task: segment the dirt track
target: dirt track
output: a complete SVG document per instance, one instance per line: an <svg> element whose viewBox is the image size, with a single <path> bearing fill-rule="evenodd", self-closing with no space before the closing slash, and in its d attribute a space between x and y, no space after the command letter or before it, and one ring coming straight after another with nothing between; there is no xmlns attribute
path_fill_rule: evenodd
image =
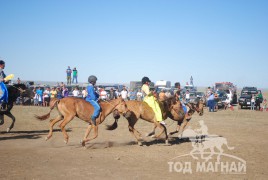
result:
<svg viewBox="0 0 268 180"><path fill-rule="evenodd" d="M204 116L199 116L195 114L190 123L192 129L199 128L198 120L203 120L207 126L209 134L219 135L227 139L228 145L236 148L232 151L223 146L224 152L243 159L246 161L246 174L223 174L220 172L197 172L192 168L192 174L175 171L170 172L168 162L172 159L184 154L188 154L192 150L192 146L191 142L179 141L175 134L170 137L171 146L164 146L162 140L155 140L149 137L144 137L145 142L145 146L137 146L127 127L127 121L121 117L119 121L119 127L114 131L109 131L105 130L105 124L111 124L113 121L111 116L99 127L99 137L86 145L86 149L82 148L79 142L84 134L87 124L76 118L67 126L69 136L70 136L69 142L66 146L63 141L63 136L57 126L52 138L48 141L44 140L48 131L48 127L49 121L39 121L34 119L34 114L42 115L48 112L49 108L39 107L31 107L15 106L12 111L17 119L14 129L9 133L5 133L6 129L10 124L10 119L5 116L5 124L0 127L0 157L1 161L0 166L0 179L101 179L177 179L181 178L188 179L260 179L268 179L268 153L268 142L266 138L268 137L268 112L258 112L247 110L238 110L236 106L235 111L221 111L214 113L210 113L205 110ZM135 127L144 135L152 129L152 124L140 120ZM170 120L166 120L168 131L174 130L177 124ZM192 157L181 159L181 162L191 162L192 165L196 163ZM53 110L51 118L56 115L56 110ZM216 156L213 156L212 162L216 160Z"/></svg>

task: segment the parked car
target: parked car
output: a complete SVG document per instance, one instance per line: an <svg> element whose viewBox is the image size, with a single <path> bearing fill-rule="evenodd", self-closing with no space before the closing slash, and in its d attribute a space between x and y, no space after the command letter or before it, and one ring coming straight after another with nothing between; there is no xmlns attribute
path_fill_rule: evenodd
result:
<svg viewBox="0 0 268 180"><path fill-rule="evenodd" d="M215 98L215 100L219 109L225 107L226 101L228 98L228 93L227 95L226 91L218 91L216 92L218 96L218 98Z"/></svg>
<svg viewBox="0 0 268 180"><path fill-rule="evenodd" d="M256 87L244 87L241 92L240 98L239 98L238 102L239 104L241 109L243 109L245 107L250 107L251 105L251 99L253 95L257 95L258 93L258 91ZM262 100L259 101L262 102Z"/></svg>

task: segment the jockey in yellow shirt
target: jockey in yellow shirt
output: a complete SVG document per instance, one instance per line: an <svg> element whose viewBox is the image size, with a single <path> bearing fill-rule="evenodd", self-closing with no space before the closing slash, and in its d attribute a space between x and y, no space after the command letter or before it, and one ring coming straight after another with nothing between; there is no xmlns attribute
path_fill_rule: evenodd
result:
<svg viewBox="0 0 268 180"><path fill-rule="evenodd" d="M154 96L152 92L150 92L149 85L151 81L150 80L148 77L143 77L142 80L142 84L143 84L141 89L144 95L144 102L145 102L151 107L155 114L156 120L157 121L164 125L165 125L165 124L162 117L162 113L159 105L157 101L156 101Z"/></svg>

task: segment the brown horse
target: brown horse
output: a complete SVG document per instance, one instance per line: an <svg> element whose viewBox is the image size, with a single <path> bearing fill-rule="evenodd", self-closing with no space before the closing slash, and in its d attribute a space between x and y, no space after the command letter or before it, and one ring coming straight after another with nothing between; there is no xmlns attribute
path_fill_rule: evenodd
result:
<svg viewBox="0 0 268 180"><path fill-rule="evenodd" d="M169 133L169 135L172 135L176 133L180 132L179 135L180 133L181 135L187 125L191 119L193 114L196 112L198 112L199 115L202 116L204 112L203 110L204 104L202 100L197 99L196 102L192 103L188 103L187 105L189 108L188 112L186 113L188 114L186 117L185 113L183 117L182 115L181 118L175 119L171 118L172 120L177 121L177 129L174 131ZM181 131L181 132L180 131L180 127L182 128Z"/></svg>
<svg viewBox="0 0 268 180"><path fill-rule="evenodd" d="M165 134L165 139L167 144L168 142L168 137L166 127L162 124L161 124L157 121L156 120L155 114L151 107L146 103L141 101L137 101L133 100L134 101L127 101L126 103L128 108L131 113L130 114L129 112L127 116L125 116L128 121L129 125L128 126L129 130L137 141L139 145L142 145L141 140L142 140L141 133L138 132L134 127L134 126L139 119L142 119L148 122L153 123L155 127L159 127L162 131L154 138L159 138L164 132ZM163 106L164 109L169 109L162 113L163 115L163 119L166 119L167 117L171 117L173 118L179 116L177 115L178 113L174 111L177 105L178 107L178 102L175 97L171 97L171 98L166 99ZM120 117L120 116L117 111L114 111L114 115L115 121L111 126L107 126L108 131L109 130L113 130L117 128L117 121Z"/></svg>
<svg viewBox="0 0 268 180"><path fill-rule="evenodd" d="M105 102L100 102L101 110L101 112L99 116L96 120L96 125L95 127L90 118L93 113L94 109L94 107L88 102L83 99L79 98L69 97L65 97L67 98L59 99L52 99L50 103L50 109L49 113L42 116L35 116L37 119L42 120L48 119L52 110L56 107L57 107L59 114L55 119L50 119L49 131L48 135L45 140L47 140L52 137L53 130L53 126L58 122L62 120L63 120L60 124L59 126L61 129L64 136L65 142L66 144L68 141L69 137L66 132L65 127L75 116L87 122L89 122L89 125L85 134L85 136L82 142L83 147L87 141L94 139L98 136L98 125L102 123L108 115L112 113L115 109L116 110L120 113L121 113L125 114L128 110L128 109L125 102L122 98L120 98ZM95 133L93 138L89 139L87 139L88 136L92 128L93 129Z"/></svg>

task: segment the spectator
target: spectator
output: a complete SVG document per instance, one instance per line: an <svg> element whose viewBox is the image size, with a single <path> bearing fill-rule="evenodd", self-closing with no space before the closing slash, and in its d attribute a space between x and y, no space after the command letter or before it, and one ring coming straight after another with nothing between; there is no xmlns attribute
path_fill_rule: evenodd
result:
<svg viewBox="0 0 268 180"><path fill-rule="evenodd" d="M164 101L166 98L165 90L163 89L161 89L161 92L159 94L159 101Z"/></svg>
<svg viewBox="0 0 268 180"><path fill-rule="evenodd" d="M115 91L115 98L119 97L120 96L122 95L120 93L117 88Z"/></svg>
<svg viewBox="0 0 268 180"><path fill-rule="evenodd" d="M34 96L33 100L34 106L38 106L38 102L39 96L36 92L35 90L34 92Z"/></svg>
<svg viewBox="0 0 268 180"><path fill-rule="evenodd" d="M67 87L65 86L63 86L62 95L64 97L68 97L69 93L69 91Z"/></svg>
<svg viewBox="0 0 268 180"><path fill-rule="evenodd" d="M17 80L17 84L21 84L21 81L19 77Z"/></svg>
<svg viewBox="0 0 268 180"><path fill-rule="evenodd" d="M188 89L185 94L186 105L188 102L189 104L190 98L190 94Z"/></svg>
<svg viewBox="0 0 268 180"><path fill-rule="evenodd" d="M262 110L265 111L267 111L267 100L265 98L262 105Z"/></svg>
<svg viewBox="0 0 268 180"><path fill-rule="evenodd" d="M69 65L67 69L66 68L67 80L67 86L68 84L71 85L71 77L72 71Z"/></svg>
<svg viewBox="0 0 268 180"><path fill-rule="evenodd" d="M73 77L72 82L73 84L75 79L76 81L76 85L78 83L77 79L78 75L78 72L75 66L73 70L72 73L73 71Z"/></svg>
<svg viewBox="0 0 268 180"><path fill-rule="evenodd" d="M136 98L136 94L131 88L128 94L129 101L130 100L135 100Z"/></svg>
<svg viewBox="0 0 268 180"><path fill-rule="evenodd" d="M252 95L251 102L251 110L255 110L255 95Z"/></svg>
<svg viewBox="0 0 268 180"><path fill-rule="evenodd" d="M170 90L166 90L165 94L166 98L168 98L172 96Z"/></svg>
<svg viewBox="0 0 268 180"><path fill-rule="evenodd" d="M110 94L109 99L111 100L116 99L116 95L114 89L112 87L110 90Z"/></svg>
<svg viewBox="0 0 268 180"><path fill-rule="evenodd" d="M38 87L37 91L36 92L38 95L38 102L39 106L42 106L43 102L43 89L42 91L41 87Z"/></svg>
<svg viewBox="0 0 268 180"><path fill-rule="evenodd" d="M175 83L175 88L177 88L177 90L175 94L175 95L177 99L178 100L182 101L181 97L180 93L181 95L181 90L180 83L178 82Z"/></svg>
<svg viewBox="0 0 268 180"><path fill-rule="evenodd" d="M107 92L102 88L101 87L99 91L100 93L100 99L105 101L106 99L107 101Z"/></svg>
<svg viewBox="0 0 268 180"><path fill-rule="evenodd" d="M56 95L57 99L62 99L63 98L62 91L60 87L57 87L56 92L57 90L57 97Z"/></svg>
<svg viewBox="0 0 268 180"><path fill-rule="evenodd" d="M52 99L57 97L57 92L55 88L56 87L52 87L51 91L50 92L50 98Z"/></svg>
<svg viewBox="0 0 268 180"><path fill-rule="evenodd" d="M214 112L215 102L214 98L214 94L211 92L208 98L208 102L209 112Z"/></svg>
<svg viewBox="0 0 268 180"><path fill-rule="evenodd" d="M127 99L128 95L128 90L127 92L126 87L123 87L123 89L120 94L121 94L121 96L125 101L129 100Z"/></svg>
<svg viewBox="0 0 268 180"><path fill-rule="evenodd" d="M136 96L137 96L137 100L140 101L144 100L143 99L143 95L140 89L139 89Z"/></svg>
<svg viewBox="0 0 268 180"><path fill-rule="evenodd" d="M261 101L263 98L262 94L259 92L258 93L255 100L256 110L260 110L262 108L260 107Z"/></svg>
<svg viewBox="0 0 268 180"><path fill-rule="evenodd" d="M73 95L73 97L78 97L80 93L78 89L78 87L74 87L74 90L72 91Z"/></svg>
<svg viewBox="0 0 268 180"><path fill-rule="evenodd" d="M82 91L82 98L85 99L86 99L87 93L86 87L84 87Z"/></svg>
<svg viewBox="0 0 268 180"><path fill-rule="evenodd" d="M46 106L44 107L49 106L50 98L50 89L48 86L45 91L43 93L44 101L43 102L43 106Z"/></svg>

